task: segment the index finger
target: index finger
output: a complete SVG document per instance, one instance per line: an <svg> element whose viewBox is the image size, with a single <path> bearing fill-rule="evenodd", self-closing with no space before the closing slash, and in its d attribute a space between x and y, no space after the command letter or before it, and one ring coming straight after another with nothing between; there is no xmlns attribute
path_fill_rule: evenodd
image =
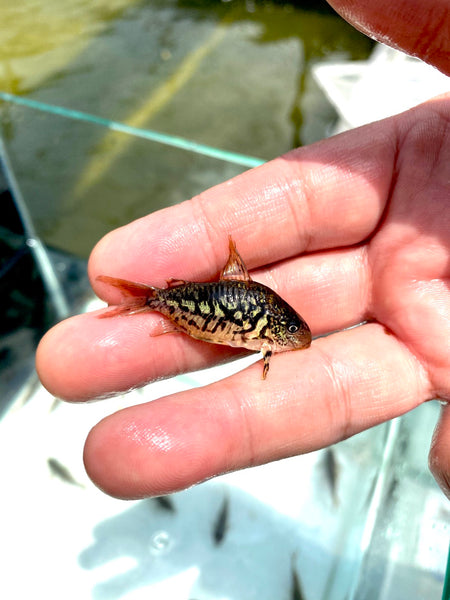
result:
<svg viewBox="0 0 450 600"><path fill-rule="evenodd" d="M94 249L90 262L90 274L93 282L100 273L160 286L169 278L200 280L211 279L219 272L226 260L228 235L232 234L249 269L307 252L359 243L373 231L382 215L391 184L396 142L392 120L388 119L290 153L217 186L180 205L158 211L110 233ZM111 293L102 286L101 294Z"/></svg>

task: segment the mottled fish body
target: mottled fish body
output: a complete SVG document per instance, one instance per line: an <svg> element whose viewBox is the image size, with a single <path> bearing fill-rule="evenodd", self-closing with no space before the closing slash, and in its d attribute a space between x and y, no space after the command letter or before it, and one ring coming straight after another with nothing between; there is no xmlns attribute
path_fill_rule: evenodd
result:
<svg viewBox="0 0 450 600"><path fill-rule="evenodd" d="M234 243L230 237L230 256L221 274L219 281L200 283L170 280L167 288L158 288L106 276L98 276L98 280L119 288L126 298L125 302L100 317L106 317L122 314L132 314L138 312L157 311L169 319L175 331L181 331L197 339L208 342L246 348L255 351L262 351L264 358L263 379L267 375L271 353L306 348L311 344L311 333L309 327L299 314L273 290L251 279Z"/></svg>
<svg viewBox="0 0 450 600"><path fill-rule="evenodd" d="M296 331L302 326L297 317L283 300L270 289L256 282L230 281L221 281L208 283L190 283L172 288L157 290L155 299L148 299L148 306L168 317L183 331L198 339L214 343L247 348L253 350L260 351L265 343L269 342L275 351L281 351L289 342L288 336L281 336L280 327L286 327ZM279 320L284 324L280 326Z"/></svg>

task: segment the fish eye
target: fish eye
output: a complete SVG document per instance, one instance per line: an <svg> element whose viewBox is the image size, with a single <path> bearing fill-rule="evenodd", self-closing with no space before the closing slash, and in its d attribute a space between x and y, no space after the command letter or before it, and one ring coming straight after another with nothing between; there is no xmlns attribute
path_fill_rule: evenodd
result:
<svg viewBox="0 0 450 600"><path fill-rule="evenodd" d="M299 327L295 323L291 323L288 327L288 332L292 334L296 333L298 331Z"/></svg>

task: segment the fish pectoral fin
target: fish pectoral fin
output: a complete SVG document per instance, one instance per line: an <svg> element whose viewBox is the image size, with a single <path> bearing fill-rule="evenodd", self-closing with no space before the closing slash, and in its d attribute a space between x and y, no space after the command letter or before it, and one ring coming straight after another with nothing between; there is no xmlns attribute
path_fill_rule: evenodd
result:
<svg viewBox="0 0 450 600"><path fill-rule="evenodd" d="M188 282L184 280L173 278L169 278L167 281L166 279L167 289L177 287L184 285L186 285Z"/></svg>
<svg viewBox="0 0 450 600"><path fill-rule="evenodd" d="M176 324L168 320L161 317L161 319L157 322L149 335L152 337L158 337L162 335L174 333L185 333L179 328L178 328Z"/></svg>
<svg viewBox="0 0 450 600"><path fill-rule="evenodd" d="M251 281L251 278L243 261L237 250L235 242L230 235L229 238L229 257L220 274L220 280L232 280Z"/></svg>
<svg viewBox="0 0 450 600"><path fill-rule="evenodd" d="M267 374L269 370L269 367L270 359L272 355L272 349L269 343L264 343L261 349L263 355L263 359L264 363L263 370L262 379L266 379Z"/></svg>
<svg viewBox="0 0 450 600"><path fill-rule="evenodd" d="M133 301L118 305L114 305L110 307L104 312L96 316L100 319L108 318L116 316L129 315L145 312L150 312L152 309L145 303L147 299L143 298L142 301Z"/></svg>

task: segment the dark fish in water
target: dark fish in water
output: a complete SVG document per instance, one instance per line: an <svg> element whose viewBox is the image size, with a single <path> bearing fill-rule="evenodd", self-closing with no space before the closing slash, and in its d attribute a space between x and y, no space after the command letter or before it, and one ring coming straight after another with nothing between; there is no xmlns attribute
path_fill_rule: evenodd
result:
<svg viewBox="0 0 450 600"><path fill-rule="evenodd" d="M213 537L215 545L220 545L225 537L226 530L228 526L229 506L229 500L227 495L223 502L213 527Z"/></svg>
<svg viewBox="0 0 450 600"><path fill-rule="evenodd" d="M291 596L292 600L305 600L305 597L303 593L299 577L296 569L293 563L292 566L292 575L291 592Z"/></svg>
<svg viewBox="0 0 450 600"><path fill-rule="evenodd" d="M84 486L74 478L67 467L66 467L55 458L48 458L47 463L52 474L56 476L65 482L74 485L84 488Z"/></svg>
<svg viewBox="0 0 450 600"><path fill-rule="evenodd" d="M169 496L158 496L160 497L155 497L150 500L152 500L156 502L161 508L169 512L175 512L175 507L173 502L170 498Z"/></svg>
<svg viewBox="0 0 450 600"><path fill-rule="evenodd" d="M399 480L397 476L393 475L390 480L389 484L385 493L385 505L394 504L397 499L399 492Z"/></svg>
<svg viewBox="0 0 450 600"><path fill-rule="evenodd" d="M168 280L168 288L157 288L147 285L102 275L98 276L97 280L118 288L125 297L125 301L111 310L101 315L100 318L151 311L158 311L171 321L171 329L164 332L181 331L197 339L208 342L246 348L255 351L261 351L264 358L263 379L266 378L272 353L307 348L311 343L311 332L303 318L273 290L251 279L242 259L237 251L234 241L229 237L229 258L221 272L219 280L215 282L196 283L179 280Z"/></svg>
<svg viewBox="0 0 450 600"><path fill-rule="evenodd" d="M324 465L325 475L329 485L330 491L334 505L337 506L339 503L337 491L337 487L339 474L339 466L335 455L335 451L330 447L325 450L324 457Z"/></svg>

